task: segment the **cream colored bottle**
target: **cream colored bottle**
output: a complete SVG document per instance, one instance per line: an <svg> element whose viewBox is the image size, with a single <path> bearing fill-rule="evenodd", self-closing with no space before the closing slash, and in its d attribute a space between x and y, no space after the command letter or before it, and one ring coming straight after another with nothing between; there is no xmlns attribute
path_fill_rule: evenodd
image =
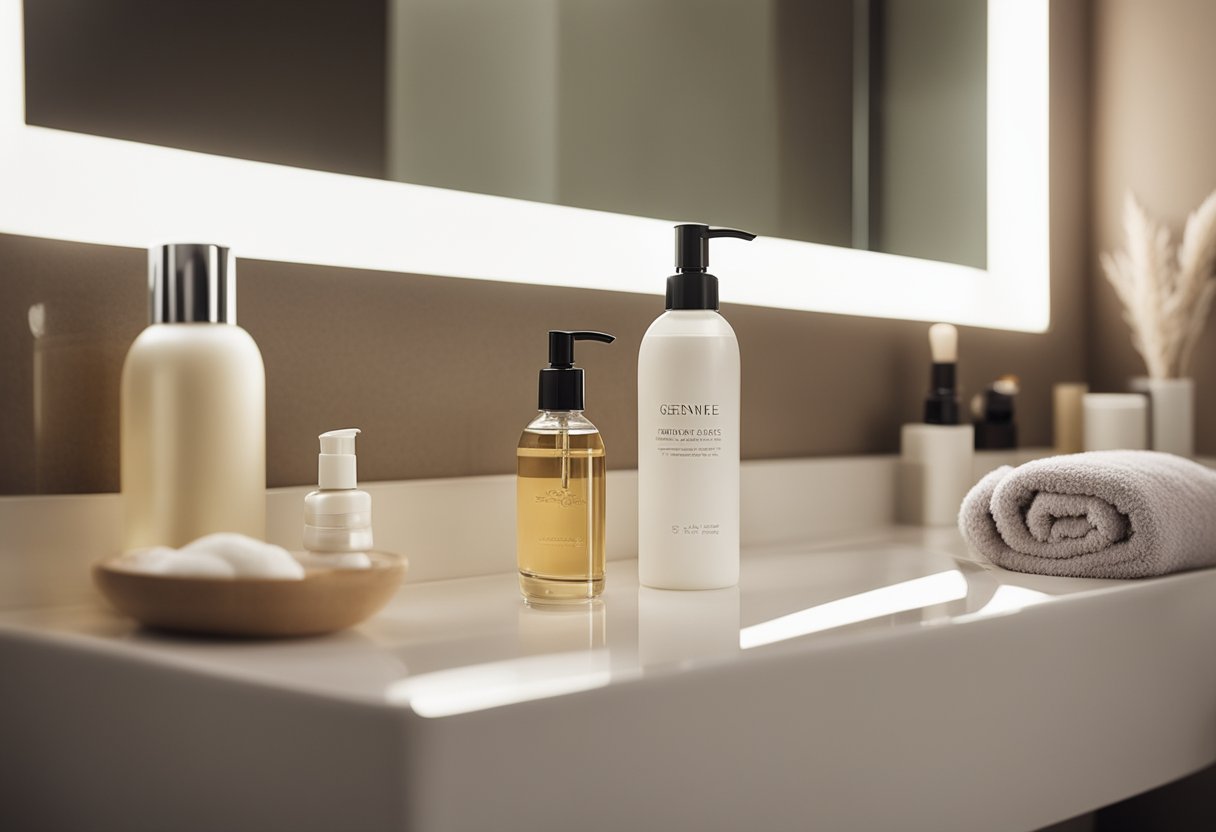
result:
<svg viewBox="0 0 1216 832"><path fill-rule="evenodd" d="M250 334L236 325L235 272L230 250L213 244L165 245L150 252L151 325L138 336L128 352L122 372L120 450L125 550L160 545L178 547L212 532L236 532L260 539L265 536L265 375L262 357Z"/></svg>

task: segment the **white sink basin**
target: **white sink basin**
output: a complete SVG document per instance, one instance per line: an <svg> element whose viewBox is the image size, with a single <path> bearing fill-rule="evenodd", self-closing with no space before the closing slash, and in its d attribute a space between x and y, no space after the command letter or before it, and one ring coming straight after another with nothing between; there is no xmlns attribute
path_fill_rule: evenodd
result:
<svg viewBox="0 0 1216 832"><path fill-rule="evenodd" d="M1216 760L1216 571L1134 582L1042 578L1001 571L970 559L956 533L895 529L861 542L748 551L739 590L678 594L638 588L634 562L613 562L603 603L577 612L532 610L518 602L513 574L409 585L385 612L356 631L328 638L289 642L231 642L149 634L94 606L0 613L0 828L61 830L698 829L1031 830L1181 777Z"/></svg>

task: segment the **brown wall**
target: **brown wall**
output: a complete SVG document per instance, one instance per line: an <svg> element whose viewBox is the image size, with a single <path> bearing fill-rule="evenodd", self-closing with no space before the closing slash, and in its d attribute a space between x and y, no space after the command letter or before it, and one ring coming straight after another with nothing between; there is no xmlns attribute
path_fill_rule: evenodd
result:
<svg viewBox="0 0 1216 832"><path fill-rule="evenodd" d="M1142 361L1133 350L1117 299L1099 271L1098 253L1122 246L1121 213L1124 193L1130 188L1149 211L1180 236L1186 216L1216 187L1216 49L1216 4L1208 0L1099 0L1094 4L1092 129L1094 140L1092 183L1091 337L1088 344L1092 387L1099 390L1123 390L1129 377L1145 373ZM1210 322L1194 356L1193 374L1197 382L1197 451L1206 455L1216 454L1216 324Z"/></svg>
<svg viewBox="0 0 1216 832"><path fill-rule="evenodd" d="M534 410L536 371L544 363L547 328L595 327L615 333L621 339L610 347L584 349L579 358L588 371L588 414L604 431L613 467L632 468L635 458L635 367L637 346L648 323L663 310L660 293L668 264L655 263L655 296L560 289L250 261L239 263L239 319L261 345L268 372L268 484L304 484L315 476L316 433L349 424L362 427L360 472L368 480L504 473L512 470L514 442ZM0 235L0 437L0 493L116 491L118 379L123 354L145 321L144 252ZM927 377L925 324L744 307L723 308L737 330L743 354L743 455L750 459L895 452L900 422L916 418ZM1053 17L1052 190L1052 332L1042 335L963 329L961 380L973 392L999 374L1014 371L1025 381L1019 406L1024 445L1050 442L1050 387L1054 382L1084 378L1085 164L1086 44L1083 3L1062 3ZM46 306L46 334L34 343L27 313L38 302Z"/></svg>

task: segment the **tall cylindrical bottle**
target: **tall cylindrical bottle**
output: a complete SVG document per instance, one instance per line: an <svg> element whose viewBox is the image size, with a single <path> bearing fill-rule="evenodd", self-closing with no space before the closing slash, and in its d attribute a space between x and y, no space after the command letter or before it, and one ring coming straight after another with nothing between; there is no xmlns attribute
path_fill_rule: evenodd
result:
<svg viewBox="0 0 1216 832"><path fill-rule="evenodd" d="M150 252L151 324L135 340L124 362L121 393L121 484L124 508L124 546L129 549L158 545L179 546L212 532L239 532L259 539L265 536L265 372L260 352L248 333L236 325L235 271L229 250L212 244L166 245Z"/></svg>
<svg viewBox="0 0 1216 832"><path fill-rule="evenodd" d="M668 589L715 589L736 585L739 575L740 521L740 355L735 333L719 312L717 277L707 273L709 238L727 236L751 240L755 235L729 229L714 229L701 225L676 226L676 274L668 278L665 312L650 326L641 343L638 365L639 580L645 586Z"/></svg>

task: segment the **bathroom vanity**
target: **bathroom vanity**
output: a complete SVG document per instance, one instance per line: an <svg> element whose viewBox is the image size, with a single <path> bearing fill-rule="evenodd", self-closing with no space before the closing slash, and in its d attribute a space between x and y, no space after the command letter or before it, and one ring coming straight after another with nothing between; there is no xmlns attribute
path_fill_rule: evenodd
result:
<svg viewBox="0 0 1216 832"><path fill-rule="evenodd" d="M1216 661L1209 648L1216 625L1216 572L1204 571L1145 581L1105 581L1038 577L1002 571L973 558L954 529L913 529L880 522L892 510L883 493L894 459L745 464L745 549L739 588L693 594L642 589L619 537L602 603L570 610L531 609L519 602L509 537L469 555L503 567L480 576L411 580L381 615L344 635L293 641L218 641L145 632L93 602L8 609L0 615L0 731L4 747L0 826L27 829L489 829L525 823L532 829L620 829L635 826L716 829L765 828L983 830L1026 832L1186 776L1216 760ZM413 511L436 511L444 488L504 489L508 523L510 477L469 482L369 486L414 489ZM416 578L438 577L437 544L415 537ZM298 505L290 489L271 494L270 517L291 523L275 506ZM800 517L787 512L790 491L812 499ZM630 497L627 472L610 481L610 494ZM864 510L856 498L876 488L880 499ZM484 534L497 533L492 510Z"/></svg>
<svg viewBox="0 0 1216 832"><path fill-rule="evenodd" d="M17 199L0 200L4 356L11 356L0 503L0 830L836 829L1028 832L1172 781L1216 762L1216 570L1129 582L1029 577L976 561L954 530L895 526L895 430L924 383L908 320L965 324L971 388L1013 371L1039 392L1021 412L1026 442L1047 442L1046 389L1086 376L1090 323L1090 47L1089 4L1004 0L967 4L975 37L955 39L969 63L940 74L962 84L963 114L925 108L919 69L939 66L888 46L897 14L928 19L893 2L871 22L866 3L837 2L839 29L801 21L810 4L719 4L726 17L687 39L688 16L659 3L533 5L444 18L435 3L354 4L377 15L334 27L332 3L298 3L290 27L270 5L230 4L242 14L275 14L265 25L225 24L209 6L205 28L158 17L168 36L154 36L143 4L121 4L131 16L58 14L66 3L0 3L0 180ZM382 465L366 478L450 477L367 485L377 507L376 546L410 557L409 581L380 616L345 634L290 641L217 641L145 631L105 608L87 583L91 563L121 550L116 450L118 361L143 322L142 251L151 239L220 239L240 252L250 279L241 310L270 367L268 482L307 483L322 400L308 398L325 382L380 446ZM556 613L522 605L515 575L513 477L486 476L520 419L512 397L531 377L516 333L545 330L599 289L604 327L627 338L666 270L670 216L750 226L766 237L718 261L752 372L743 426L740 586L691 594L638 587L636 474L608 471L607 587L599 603ZM306 487L270 491L267 539L298 549ZM603 428L633 422L634 357L625 371L604 367ZM451 367L480 367L476 380L439 384L437 354ZM336 135L347 161L322 160L307 143ZM292 88L259 96L251 78L268 69ZM177 61L190 32L218 60ZM129 111L127 126L80 118L123 113L122 99L161 109ZM845 207L820 234L804 233L823 207ZM705 125L701 144L659 124ZM435 454L436 437L464 437L462 452ZM129 132L139 122L181 130L179 137ZM890 186L899 171L927 188L906 194ZM189 94L174 70L197 71L201 91ZM301 76L266 55L299 54ZM948 232L926 249L930 221ZM227 138L200 127L252 128ZM329 89L337 116L317 105ZM520 115L519 131L492 119ZM208 113L205 101L243 108Z"/></svg>

